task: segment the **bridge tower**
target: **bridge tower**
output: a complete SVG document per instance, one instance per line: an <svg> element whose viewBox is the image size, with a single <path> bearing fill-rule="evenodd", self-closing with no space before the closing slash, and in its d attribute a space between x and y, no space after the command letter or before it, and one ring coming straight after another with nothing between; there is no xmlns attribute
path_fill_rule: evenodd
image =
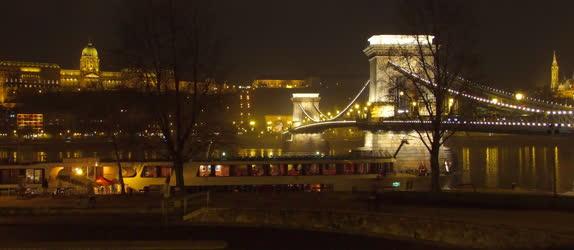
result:
<svg viewBox="0 0 574 250"><path fill-rule="evenodd" d="M328 144L326 142L322 137L322 133L309 133L307 134L295 134L291 136L282 147L283 151L283 155L299 156L304 155L321 155L328 154L329 150ZM319 93L293 93L291 100L293 103L293 109L292 126L297 127L303 125L303 122L308 115L312 120L318 121L321 119L321 115L318 109L320 100Z"/></svg>
<svg viewBox="0 0 574 250"><path fill-rule="evenodd" d="M293 93L291 100L292 100L293 104L293 115L292 117L293 127L299 127L308 115L312 119L316 121L320 120L320 114L318 110L320 100L319 93Z"/></svg>
<svg viewBox="0 0 574 250"><path fill-rule="evenodd" d="M424 35L375 35L368 39L369 45L363 51L369 59L370 67L370 81L368 101L372 104L372 110L371 117L376 118L385 118L394 116L397 110L396 106L398 93L394 93L399 90L395 87L398 79L405 78L402 74L389 67L389 61L401 67L417 72L420 67L419 61L420 57L419 48L424 48L435 37ZM433 62L431 60L424 58L427 63Z"/></svg>

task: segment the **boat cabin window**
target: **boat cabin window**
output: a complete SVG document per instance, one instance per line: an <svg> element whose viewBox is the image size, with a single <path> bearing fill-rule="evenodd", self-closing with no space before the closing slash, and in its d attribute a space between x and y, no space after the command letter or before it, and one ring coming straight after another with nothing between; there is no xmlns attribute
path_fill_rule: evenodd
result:
<svg viewBox="0 0 574 250"><path fill-rule="evenodd" d="M199 170L199 176L210 176L211 171L210 166L211 165L200 165Z"/></svg>
<svg viewBox="0 0 574 250"><path fill-rule="evenodd" d="M171 175L171 167L167 166L144 166L141 176L141 177L150 178L158 178L167 177Z"/></svg>
<svg viewBox="0 0 574 250"><path fill-rule="evenodd" d="M284 167L283 169L280 164L273 164L269 165L269 174L272 176L278 176L285 175L284 171Z"/></svg>
<svg viewBox="0 0 574 250"><path fill-rule="evenodd" d="M42 183L43 175L43 169L26 169L26 183L31 184L40 184Z"/></svg>
<svg viewBox="0 0 574 250"><path fill-rule="evenodd" d="M288 164L287 167L287 171L289 176L295 176L300 175L301 164Z"/></svg>
<svg viewBox="0 0 574 250"><path fill-rule="evenodd" d="M230 166L226 165L200 165L199 168L198 176L206 177L207 176L229 176Z"/></svg>

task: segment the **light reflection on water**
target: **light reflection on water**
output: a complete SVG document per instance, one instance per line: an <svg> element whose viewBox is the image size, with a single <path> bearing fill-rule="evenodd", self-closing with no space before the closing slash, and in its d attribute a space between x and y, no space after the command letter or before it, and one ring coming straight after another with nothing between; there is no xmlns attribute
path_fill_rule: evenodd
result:
<svg viewBox="0 0 574 250"><path fill-rule="evenodd" d="M443 155L453 163L453 168L462 178L462 183L472 184L480 188L499 188L508 189L515 188L521 190L553 191L555 186L558 193L563 192L574 191L574 141L566 137L534 136L520 136L476 134L472 136L461 134L452 137L444 148ZM426 151L420 143L411 143L404 147L405 153L401 152L397 157L397 164L404 164L395 169L401 170L417 168L419 163L428 161L428 154L416 153ZM389 136L383 135L377 136L366 136L366 140L377 140L375 141L359 141L352 143L348 141L330 141L331 152L337 152L345 154L350 150L365 145L382 145L389 144ZM410 141L417 140L411 137Z"/></svg>
<svg viewBox="0 0 574 250"><path fill-rule="evenodd" d="M481 145L474 145L457 147L455 156L460 158L457 159L458 165L462 167L463 173L463 181L466 183L471 183L479 187L494 188L510 188L514 185L519 188L546 191L553 191L555 180L557 192L563 192L572 191L574 187L574 170L572 167L574 163L572 147L567 145L542 145L538 146L530 145L522 145L518 143L515 145L485 146Z"/></svg>

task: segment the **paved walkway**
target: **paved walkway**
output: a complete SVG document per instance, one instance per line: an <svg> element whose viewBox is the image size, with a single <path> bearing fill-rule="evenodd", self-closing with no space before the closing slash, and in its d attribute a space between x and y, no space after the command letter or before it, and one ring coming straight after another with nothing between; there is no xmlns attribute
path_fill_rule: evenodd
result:
<svg viewBox="0 0 574 250"><path fill-rule="evenodd" d="M399 204L381 201L377 207L368 200L363 197L348 195L338 197L331 195L323 196L319 193L289 193L284 195L268 193L259 194L251 193L222 193L212 195L211 207L231 207L277 209L335 210L371 213L378 213L395 214L406 216L428 217L437 219L479 224L507 226L552 231L574 235L574 212L546 210L516 209L498 209L463 207L444 207L409 205Z"/></svg>
<svg viewBox="0 0 574 250"><path fill-rule="evenodd" d="M533 209L501 209L465 207L444 207L401 204L396 202L386 202L383 197L377 208L372 200L368 200L368 195L364 194L355 195L344 193L213 193L211 197L210 206L216 207L283 209L334 210L373 213L384 213L399 214L405 216L418 216L480 224L511 226L517 226L523 228L539 229L565 233L574 234L574 211L564 211ZM155 196L135 195L130 197L110 196L97 196L95 208L87 209L82 206L79 198L54 199L49 197L18 200L14 197L0 196L0 211L12 209L38 210L51 209L55 211L62 210L64 214L69 210L73 210L75 215L86 215L102 213L141 213L159 214L161 197ZM7 222L13 223L18 220L16 216L8 217L4 216L0 220L0 224ZM20 219L26 220L27 216L21 216Z"/></svg>
<svg viewBox="0 0 574 250"><path fill-rule="evenodd" d="M50 196L42 196L25 199L19 199L15 196L0 196L0 208L60 208L78 208L83 207L83 203L87 198L79 196L74 196L58 198L53 198ZM98 208L159 208L161 204L160 201L161 197L157 196L135 195L130 196L104 195L96 196L96 202L95 206Z"/></svg>

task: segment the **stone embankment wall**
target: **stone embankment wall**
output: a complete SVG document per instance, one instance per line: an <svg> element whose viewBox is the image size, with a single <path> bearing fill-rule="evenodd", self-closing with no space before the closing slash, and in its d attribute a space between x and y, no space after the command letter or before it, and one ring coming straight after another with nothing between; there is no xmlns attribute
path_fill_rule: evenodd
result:
<svg viewBox="0 0 574 250"><path fill-rule="evenodd" d="M437 242L458 247L471 248L540 248L574 246L574 236L539 230L532 230L503 226L482 225L420 217L400 216L388 214L379 214L339 211L288 210L240 209L214 208L209 209L203 208L184 217L188 222L197 223L254 226L263 226L321 231L326 231L356 234L360 234Z"/></svg>

